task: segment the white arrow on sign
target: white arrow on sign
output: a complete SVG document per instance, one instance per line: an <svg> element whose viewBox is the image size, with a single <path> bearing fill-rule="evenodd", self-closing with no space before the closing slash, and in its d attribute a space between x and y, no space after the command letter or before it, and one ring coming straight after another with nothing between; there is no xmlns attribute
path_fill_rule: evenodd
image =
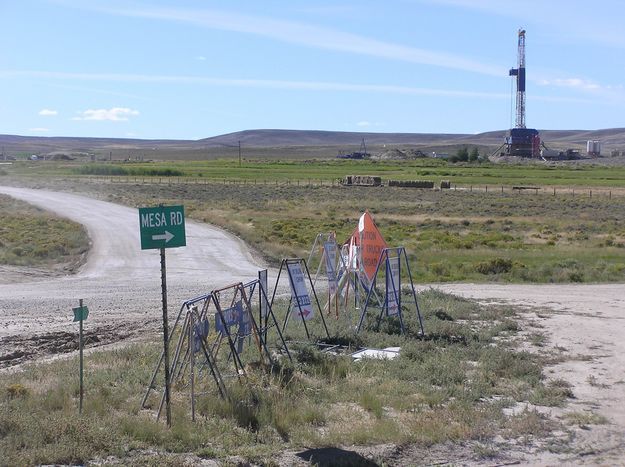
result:
<svg viewBox="0 0 625 467"><path fill-rule="evenodd" d="M152 235L152 240L156 241L157 240L165 240L165 243L169 242L173 237L174 239L174 235L169 232L170 231L165 231L164 234L162 234Z"/></svg>

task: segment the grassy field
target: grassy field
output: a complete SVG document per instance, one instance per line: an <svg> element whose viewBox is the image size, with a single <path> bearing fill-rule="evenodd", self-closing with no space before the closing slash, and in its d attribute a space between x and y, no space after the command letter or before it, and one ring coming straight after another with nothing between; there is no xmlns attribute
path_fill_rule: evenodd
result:
<svg viewBox="0 0 625 467"><path fill-rule="evenodd" d="M160 203L183 203L189 217L221 226L240 236L274 264L285 256L307 256L317 233L336 231L339 241L347 239L364 209L372 212L389 246L404 246L410 255L415 280L422 282L450 281L555 282L616 282L625 280L625 198L616 192L625 184L625 168L532 165L522 166L479 164L460 166L430 159L403 162L386 162L323 160L245 161L240 168L236 160L109 164L45 162L16 164L6 169L5 179L32 186L65 187L131 206L145 206ZM377 173L386 179L448 179L455 183L476 183L475 188L439 191L381 187L377 188L341 187L335 180L348 173ZM553 185L562 184L554 197L553 190L512 192L512 185L539 186L546 183ZM599 187L616 190L613 197L606 191L598 193ZM476 184L486 181L492 185L489 191ZM176 183L181 174L184 181L197 183Z"/></svg>
<svg viewBox="0 0 625 467"><path fill-rule="evenodd" d="M237 159L224 159L176 162L118 162L106 163L41 161L37 162L17 162L2 169L8 174L51 176L86 175L146 177L162 177L181 176L210 181L237 180L260 183L290 180L294 183L311 181L330 183L351 174L366 175L379 175L385 180L433 180L437 186L441 180L449 180L452 184L460 186L489 186L494 187L519 185L573 187L625 187L625 167L611 167L571 164L528 164L518 165L483 163L471 163L453 164L440 160L427 158L403 161L340 160L335 159L285 160L266 159L244 160L240 167Z"/></svg>
<svg viewBox="0 0 625 467"><path fill-rule="evenodd" d="M5 464L80 463L112 455L134 465L178 465L190 455L233 462L231 455L265 465L277 465L279 454L287 449L390 443L423 447L448 442L472 446L474 459L479 460L505 454L506 445L531 445L536 439L549 440L553 430L567 429L531 408L508 416L505 410L523 401L542 406L560 406L572 395L568 384L563 380L545 381L542 367L560 356L543 352L541 339L531 339L539 329L522 329L513 308L484 306L430 290L420 295L421 307L428 310L425 316L426 339L416 337L417 323L413 314L406 313L408 335L398 335L396 322L388 321L379 333L368 329L356 337L330 318L331 335L345 343L378 347L401 346L400 357L391 361L367 360L355 364L349 357L324 354L307 345L290 345L295 358L292 364L283 356L270 373L250 365L245 385L226 378L230 398L224 402L207 376L198 379L197 422L190 422L189 388L185 380L175 384L173 395L173 428L168 430L154 418L158 397L150 397L147 410L140 410L140 400L158 356L159 346L156 342L87 354L85 409L82 416L77 415L77 364L74 359L30 366L2 381L0 404L0 450ZM287 334L294 339L303 338L301 323L291 323ZM533 340L538 353L519 349ZM318 318L312 332L319 334ZM496 435L500 438L496 445L491 442Z"/></svg>
<svg viewBox="0 0 625 467"><path fill-rule="evenodd" d="M71 180L74 190L130 206L183 203L188 217L222 226L237 234L275 265L284 256L307 257L317 233L335 231L340 242L347 239L356 225L360 215L366 208L372 213L389 246L404 246L408 251L415 280L419 282L453 281L548 282L613 282L625 280L625 197L554 195L526 193L417 190L385 187L375 188L329 186L200 184L94 183L90 181ZM67 181L38 181L36 186L63 187Z"/></svg>
<svg viewBox="0 0 625 467"><path fill-rule="evenodd" d="M57 267L62 264L71 270L79 265L89 246L89 238L82 226L69 220L56 217L47 212L5 195L0 195L0 217L2 221L0 225L0 264L36 267Z"/></svg>

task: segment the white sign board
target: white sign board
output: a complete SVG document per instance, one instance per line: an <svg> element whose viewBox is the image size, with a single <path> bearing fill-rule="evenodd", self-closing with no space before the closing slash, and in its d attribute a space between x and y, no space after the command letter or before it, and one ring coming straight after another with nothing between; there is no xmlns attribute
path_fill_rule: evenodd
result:
<svg viewBox="0 0 625 467"><path fill-rule="evenodd" d="M326 272L328 281L328 285L330 294L336 294L338 287L336 269L337 247L336 243L332 241L324 242L324 253L326 265Z"/></svg>
<svg viewBox="0 0 625 467"><path fill-rule="evenodd" d="M399 308L401 304L400 262L400 257L387 257L386 264L386 292L387 314L389 316L393 316L399 314Z"/></svg>
<svg viewBox="0 0 625 467"><path fill-rule="evenodd" d="M300 263L296 263L287 263L288 270L291 284L292 298L293 301L292 308L293 313L297 316L301 315L305 321L314 318L314 312L306 286L303 272Z"/></svg>

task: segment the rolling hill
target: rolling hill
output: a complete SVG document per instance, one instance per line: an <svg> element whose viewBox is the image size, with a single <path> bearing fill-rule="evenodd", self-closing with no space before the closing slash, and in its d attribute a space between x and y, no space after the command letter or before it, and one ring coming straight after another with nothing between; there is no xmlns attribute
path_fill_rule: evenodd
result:
<svg viewBox="0 0 625 467"><path fill-rule="evenodd" d="M428 149L439 148L443 150L464 145L477 145L495 150L503 141L506 130L493 131L478 134L428 133L382 133L265 129L241 131L197 140L174 140L160 139L156 140L111 138L55 137L44 137L9 135L0 135L0 147L7 155L29 153L35 154L68 153L93 153L104 154L110 151L159 151L178 152L207 150L209 148L232 148L237 146L262 148L317 147L352 148L356 150L364 138L368 147L388 145L409 146ZM541 137L548 145L560 148L571 148L584 149L587 140L600 140L605 153L611 149L625 150L625 128L594 130L541 130Z"/></svg>

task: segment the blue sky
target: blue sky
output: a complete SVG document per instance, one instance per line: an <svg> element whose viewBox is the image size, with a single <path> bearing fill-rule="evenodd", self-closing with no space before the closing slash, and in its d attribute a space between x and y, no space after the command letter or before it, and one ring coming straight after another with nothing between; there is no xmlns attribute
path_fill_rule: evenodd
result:
<svg viewBox="0 0 625 467"><path fill-rule="evenodd" d="M0 55L0 134L196 139L245 129L270 128L392 132L474 133L509 128L512 123L512 82L507 70L516 66L517 31L521 26L527 30L527 126L542 129L592 129L625 127L625 34L623 30L625 3L620 0L519 0L514 2L489 0L285 1L196 1L0 0L3 44Z"/></svg>

